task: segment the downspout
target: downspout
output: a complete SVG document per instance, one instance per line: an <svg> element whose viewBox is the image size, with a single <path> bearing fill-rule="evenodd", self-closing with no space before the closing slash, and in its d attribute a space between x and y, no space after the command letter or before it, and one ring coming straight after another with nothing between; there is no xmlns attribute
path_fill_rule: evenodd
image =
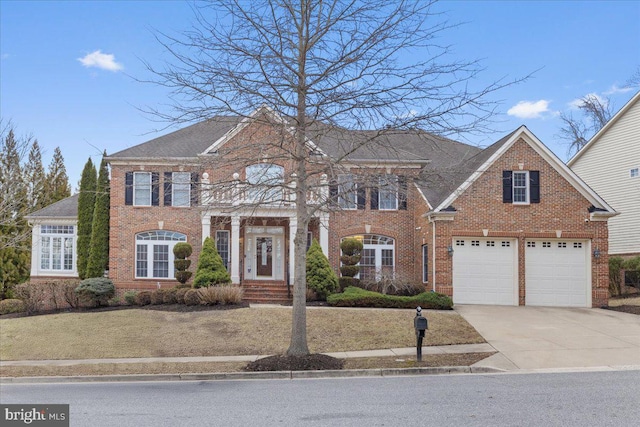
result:
<svg viewBox="0 0 640 427"><path fill-rule="evenodd" d="M433 268L432 277L432 291L435 292L436 290L436 230L435 221L432 221L432 260L433 258L432 265L432 270Z"/></svg>

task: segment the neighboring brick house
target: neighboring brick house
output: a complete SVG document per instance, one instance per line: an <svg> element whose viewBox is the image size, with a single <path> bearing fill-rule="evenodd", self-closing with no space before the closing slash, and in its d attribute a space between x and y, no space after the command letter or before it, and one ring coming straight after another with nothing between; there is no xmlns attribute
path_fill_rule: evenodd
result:
<svg viewBox="0 0 640 427"><path fill-rule="evenodd" d="M608 299L607 250L607 218L617 214L523 126L485 150L418 131L355 132L314 122L308 136L307 201L311 218L307 236L318 239L334 270L339 271L340 240L353 236L364 241L360 278L365 281L390 278L424 284L425 288L453 295L455 303L556 305L561 306L602 306ZM298 227L293 192L292 132L288 122L264 107L247 118L221 117L208 120L108 156L111 169L110 275L119 290L174 286L172 246L183 240L194 246L194 268L204 237L212 236L234 283L240 283L247 288L284 289L293 276L294 236Z"/></svg>

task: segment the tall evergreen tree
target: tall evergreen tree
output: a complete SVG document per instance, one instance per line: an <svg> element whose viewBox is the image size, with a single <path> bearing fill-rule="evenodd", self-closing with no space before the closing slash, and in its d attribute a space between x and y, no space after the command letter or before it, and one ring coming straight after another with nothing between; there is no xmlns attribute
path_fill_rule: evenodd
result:
<svg viewBox="0 0 640 427"><path fill-rule="evenodd" d="M28 209L31 212L44 208L46 204L47 197L45 191L46 176L42 160L41 150L37 140L34 140L29 153L28 160L24 168L24 179L27 191Z"/></svg>
<svg viewBox="0 0 640 427"><path fill-rule="evenodd" d="M107 164L105 159L106 155L105 150L101 163L98 176L94 209L93 216L93 221L88 261L86 272L86 277L102 277L104 273L108 268L109 256L109 215L110 197L109 174Z"/></svg>
<svg viewBox="0 0 640 427"><path fill-rule="evenodd" d="M79 188L78 209L78 217L77 264L78 274L81 279L86 279L86 275L92 231L93 218L96 196L97 176L97 172L90 157L83 169Z"/></svg>
<svg viewBox="0 0 640 427"><path fill-rule="evenodd" d="M46 182L47 205L57 202L71 195L71 191L64 161L60 148L56 147L48 170Z"/></svg>
<svg viewBox="0 0 640 427"><path fill-rule="evenodd" d="M13 129L9 124L7 133L0 139L0 299L11 297L13 286L27 280L29 273L29 228L24 218L27 208L27 194L22 173L21 162L24 152L25 140L16 138Z"/></svg>

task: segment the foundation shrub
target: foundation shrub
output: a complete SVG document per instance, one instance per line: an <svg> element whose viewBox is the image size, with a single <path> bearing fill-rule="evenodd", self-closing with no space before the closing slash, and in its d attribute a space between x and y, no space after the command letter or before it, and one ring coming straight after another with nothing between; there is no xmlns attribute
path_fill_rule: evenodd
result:
<svg viewBox="0 0 640 427"><path fill-rule="evenodd" d="M185 305L189 306L193 306L201 304L201 298L200 294L197 289L188 289L184 296L184 301Z"/></svg>
<svg viewBox="0 0 640 427"><path fill-rule="evenodd" d="M163 289L156 289L152 291L151 292L151 305L159 305L164 304L164 296L167 290Z"/></svg>
<svg viewBox="0 0 640 427"><path fill-rule="evenodd" d="M0 301L0 315L15 313L24 312L26 309L26 305L22 300L18 299L5 299Z"/></svg>
<svg viewBox="0 0 640 427"><path fill-rule="evenodd" d="M109 300L115 296L115 287L113 283L110 279L102 277L95 277L82 280L75 290L80 306L87 307L92 307L109 306Z"/></svg>
<svg viewBox="0 0 640 427"><path fill-rule="evenodd" d="M135 304L138 306L142 306L149 305L151 302L151 291L139 291L135 297Z"/></svg>
<svg viewBox="0 0 640 427"><path fill-rule="evenodd" d="M433 292L424 292L414 296L403 296L387 295L355 287L349 287L342 293L330 295L327 299L328 303L333 306L346 307L367 307L390 308L416 308L418 305L425 309L452 310L453 301L448 296Z"/></svg>
<svg viewBox="0 0 640 427"><path fill-rule="evenodd" d="M240 286L232 285L225 285L221 286L215 286L197 289L203 305L215 305L219 304L221 305L238 304L242 302L243 291Z"/></svg>
<svg viewBox="0 0 640 427"><path fill-rule="evenodd" d="M327 258L324 254L317 240L314 239L307 253L306 260L306 276L307 288L314 290L320 300L325 300L327 296L336 291L338 287L338 280L337 276L331 267Z"/></svg>
<svg viewBox="0 0 640 427"><path fill-rule="evenodd" d="M136 297L138 293L139 292L133 291L126 291L123 296L124 300L127 305L136 305Z"/></svg>
<svg viewBox="0 0 640 427"><path fill-rule="evenodd" d="M78 280L52 280L52 281L32 283L25 283L18 285L14 288L15 297L22 300L25 305L25 311L28 313L34 313L51 310L56 310L79 307L78 296L75 291L81 281Z"/></svg>
<svg viewBox="0 0 640 427"><path fill-rule="evenodd" d="M185 294L192 288L188 287L190 288L177 287L176 290L176 303L181 304L185 304Z"/></svg>
<svg viewBox="0 0 640 427"><path fill-rule="evenodd" d="M217 251L213 239L207 237L203 243L203 246L198 261L197 269L193 283L194 288L198 288L221 284L226 284L231 282L231 278L224 265L222 259Z"/></svg>
<svg viewBox="0 0 640 427"><path fill-rule="evenodd" d="M618 256L614 256L609 258L609 290L610 296L616 296L620 295L622 287L622 270L625 263L624 259Z"/></svg>
<svg viewBox="0 0 640 427"><path fill-rule="evenodd" d="M166 289L164 293L164 297L163 300L164 304L173 304L177 303L177 290L176 288L172 288L170 289Z"/></svg>
<svg viewBox="0 0 640 427"><path fill-rule="evenodd" d="M375 292L381 293L387 295L410 296L418 295L426 290L423 284L416 284L396 276L386 275L383 274L377 281L362 281L357 287Z"/></svg>

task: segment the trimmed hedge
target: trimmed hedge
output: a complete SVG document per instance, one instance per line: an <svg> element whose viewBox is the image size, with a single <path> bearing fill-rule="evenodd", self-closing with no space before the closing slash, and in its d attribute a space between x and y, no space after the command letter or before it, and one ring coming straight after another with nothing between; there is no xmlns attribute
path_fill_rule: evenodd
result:
<svg viewBox="0 0 640 427"><path fill-rule="evenodd" d="M423 309L451 310L453 305L452 299L445 295L433 292L424 292L415 296L398 296L386 295L370 291L355 287L347 287L343 293L329 295L327 299L327 303L333 306L344 307L367 307L390 308L415 308L420 305Z"/></svg>
<svg viewBox="0 0 640 427"><path fill-rule="evenodd" d="M151 291L140 291L135 297L135 304L139 306L143 306L148 305L151 303Z"/></svg>
<svg viewBox="0 0 640 427"><path fill-rule="evenodd" d="M8 314L13 313L24 312L26 309L25 303L19 299L5 299L0 301L0 315Z"/></svg>

